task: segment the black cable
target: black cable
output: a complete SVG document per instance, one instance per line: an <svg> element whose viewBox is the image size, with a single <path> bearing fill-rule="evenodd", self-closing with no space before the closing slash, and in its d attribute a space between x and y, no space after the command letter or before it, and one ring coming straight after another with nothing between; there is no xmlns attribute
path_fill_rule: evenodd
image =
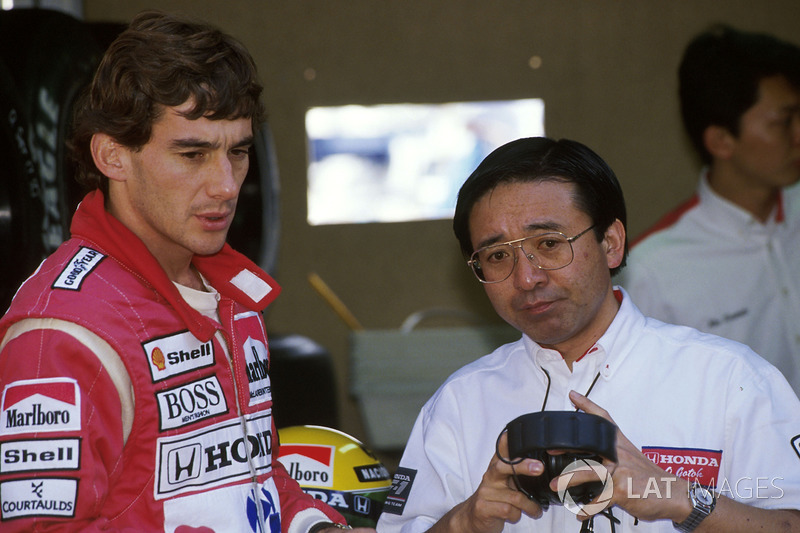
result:
<svg viewBox="0 0 800 533"><path fill-rule="evenodd" d="M600 376L600 372L597 373L597 374L590 385L589 390L588 388L587 392L583 395L588 398L589 395L593 389L598 380ZM576 412L580 409L576 408Z"/></svg>
<svg viewBox="0 0 800 533"><path fill-rule="evenodd" d="M549 393L551 385L551 378L548 371L544 368L540 367L546 376L547 380L547 386L546 388L545 395L542 406L540 410L540 411L544 411L546 406L549 395Z"/></svg>
<svg viewBox="0 0 800 533"><path fill-rule="evenodd" d="M498 436L495 447L495 455L504 463L512 466L512 475L518 489L530 499L534 499L532 495L525 490L519 480L514 466L522 462L525 458L517 458L516 460L509 458L507 459L500 454L499 449L499 441L503 434L508 431L506 427ZM616 518L610 508L597 513L609 519L610 525L611 533L616 533L615 524L621 524L620 520ZM552 382L549 372L545 368L540 367L547 379L547 384L544 399L540 411L544 411L547 403ZM593 533L595 515L582 522L580 533ZM594 378L584 396L588 397L599 379L601 374L599 371ZM575 411L579 411L578 407Z"/></svg>

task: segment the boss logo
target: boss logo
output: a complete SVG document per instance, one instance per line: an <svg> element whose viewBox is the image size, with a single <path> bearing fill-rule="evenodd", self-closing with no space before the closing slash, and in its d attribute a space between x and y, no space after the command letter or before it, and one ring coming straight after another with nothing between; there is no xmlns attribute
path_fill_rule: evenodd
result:
<svg viewBox="0 0 800 533"><path fill-rule="evenodd" d="M228 412L227 404L220 383L215 375L168 390L156 393L156 397L159 405L160 425L160 430L178 428L214 416Z"/></svg>

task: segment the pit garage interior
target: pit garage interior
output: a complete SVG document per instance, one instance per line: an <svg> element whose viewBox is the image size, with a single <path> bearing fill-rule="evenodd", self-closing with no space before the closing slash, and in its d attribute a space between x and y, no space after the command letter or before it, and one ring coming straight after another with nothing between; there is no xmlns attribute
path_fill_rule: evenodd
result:
<svg viewBox="0 0 800 533"><path fill-rule="evenodd" d="M276 277L284 291L265 314L273 359L271 371L279 425L316 424L336 427L362 440L392 467L419 406L451 370L514 335L497 318L459 253L449 219L405 222L311 225L307 216L308 152L305 117L309 107L354 104L431 103L539 98L544 101L546 135L571 138L589 145L608 161L623 185L628 206L629 234L634 237L670 208L693 193L700 167L683 133L678 112L676 70L684 46L692 36L716 21L800 43L800 3L795 0L704 0L669 2L630 0L436 0L379 1L371 0L158 0L88 0L80 1L4 3L0 18L0 151L4 163L0 178L0 232L4 254L1 297L5 309L15 289L68 234L70 216L82 194L73 181L63 146L73 104L111 39L138 11L150 8L187 13L209 21L240 39L254 55L265 89L263 97L270 117L261 129L229 241ZM319 279L347 310L343 311L312 282Z"/></svg>

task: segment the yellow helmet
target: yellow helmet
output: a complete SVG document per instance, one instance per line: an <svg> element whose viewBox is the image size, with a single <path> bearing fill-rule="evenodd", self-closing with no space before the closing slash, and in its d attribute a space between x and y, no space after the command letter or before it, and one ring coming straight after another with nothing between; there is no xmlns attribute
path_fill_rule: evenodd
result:
<svg viewBox="0 0 800 533"><path fill-rule="evenodd" d="M361 442L344 432L321 426L304 425L286 427L278 430L280 443L278 459L306 493L327 503L343 515L352 527L375 527L391 484L391 478L387 469Z"/></svg>

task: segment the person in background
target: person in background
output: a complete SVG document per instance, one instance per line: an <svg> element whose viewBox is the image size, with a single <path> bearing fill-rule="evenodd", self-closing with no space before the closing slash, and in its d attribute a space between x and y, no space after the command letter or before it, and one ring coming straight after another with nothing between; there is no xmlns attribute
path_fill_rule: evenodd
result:
<svg viewBox="0 0 800 533"><path fill-rule="evenodd" d="M83 184L90 188L73 217L70 239L61 245L20 288L0 325L0 501L0 528L4 531L251 531L275 533L329 532L346 528L343 517L326 505L305 494L280 464L270 388L268 343L261 312L279 294L279 286L259 267L225 243L246 173L255 127L262 119L261 91L252 57L238 41L205 23L150 10L137 16L109 47L78 110L71 145Z"/></svg>
<svg viewBox="0 0 800 533"><path fill-rule="evenodd" d="M527 138L510 142L489 154L465 182L459 193L453 224L461 249L499 316L523 333L521 337L453 373L421 409L398 467L377 528L380 533L434 533L611 531L633 533L708 531L743 532L800 530L800 402L781 373L745 345L685 327L667 324L643 315L623 288L612 286L611 276L624 266L627 251L625 202L617 178L603 160L586 146L568 139ZM573 412L578 409L616 424L616 460L605 456L601 466L612 478L603 485L612 489L606 502L593 501L578 510L554 504L545 510L515 486L515 476L542 476L544 463L532 458L509 465L506 425L519 416L546 410ZM571 487L593 479L587 471L566 473L548 482L554 494L562 482ZM575 516L594 521L594 529L582 529Z"/></svg>
<svg viewBox="0 0 800 533"><path fill-rule="evenodd" d="M800 178L800 48L768 35L745 32L719 25L695 37L686 48L679 70L680 100L684 126L704 165L695 195L670 212L633 242L627 268L619 280L645 314L672 323L687 325L747 344L783 372L796 392L800 394L800 188L796 184Z"/></svg>

